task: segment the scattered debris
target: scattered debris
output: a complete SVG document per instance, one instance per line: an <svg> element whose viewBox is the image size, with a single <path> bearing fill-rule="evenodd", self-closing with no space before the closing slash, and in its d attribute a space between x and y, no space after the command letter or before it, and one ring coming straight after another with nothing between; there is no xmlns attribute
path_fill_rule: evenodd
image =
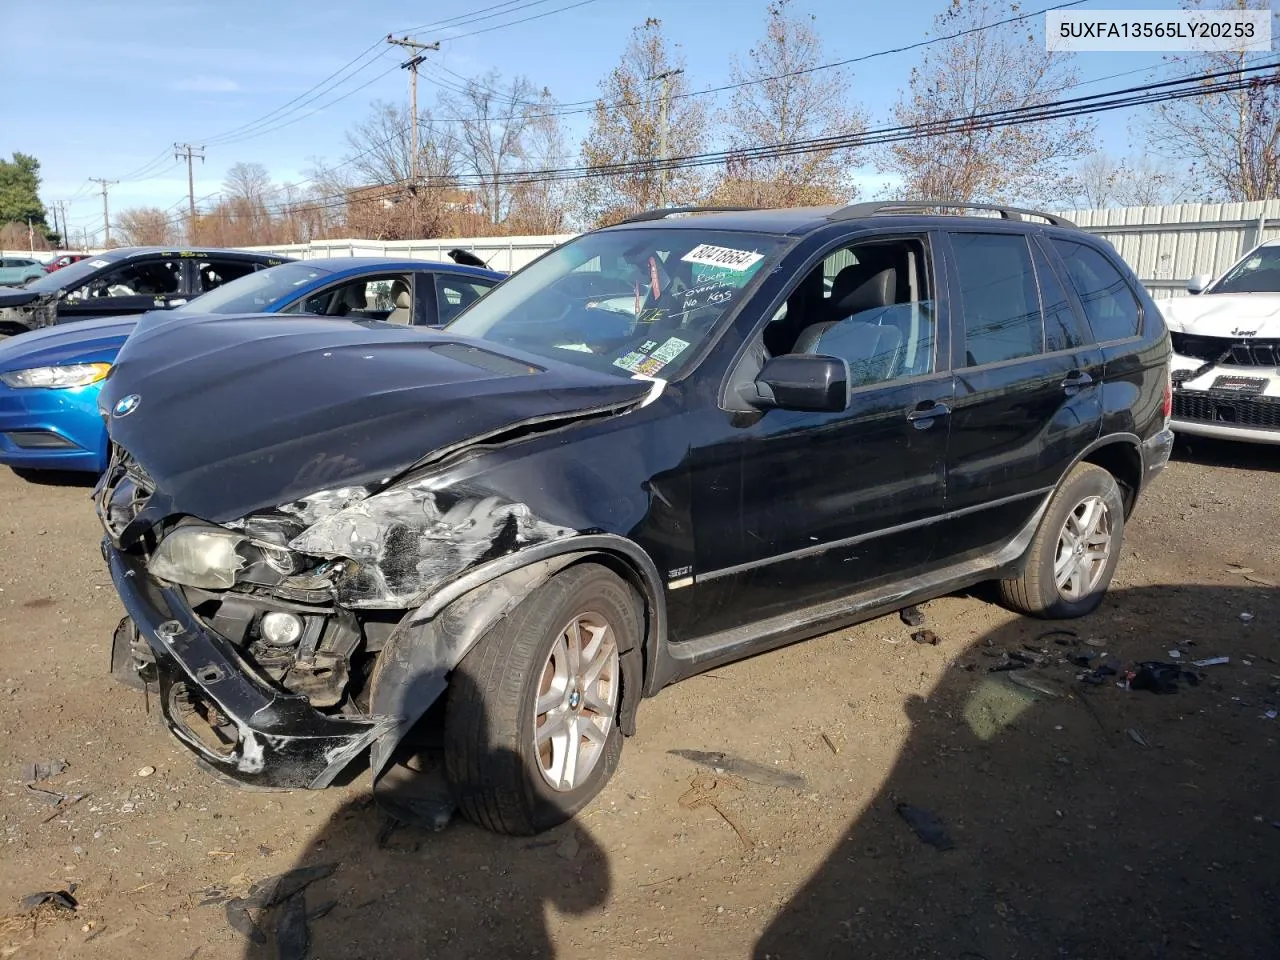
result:
<svg viewBox="0 0 1280 960"><path fill-rule="evenodd" d="M73 895L78 884L71 883L66 890L37 892L24 897L20 900L20 905L23 910L31 911L45 904L50 904L59 909L71 911L77 910L79 905Z"/></svg>
<svg viewBox="0 0 1280 960"><path fill-rule="evenodd" d="M912 605L905 608L900 611L900 616L904 624L910 627L914 628L923 626L926 620L924 613L916 605Z"/></svg>
<svg viewBox="0 0 1280 960"><path fill-rule="evenodd" d="M29 784L49 780L63 773L70 766L65 759L53 759L27 763L22 766L21 778L23 783Z"/></svg>
<svg viewBox="0 0 1280 960"><path fill-rule="evenodd" d="M149 765L141 767L136 773L136 777L144 778L152 776L156 771L156 767Z"/></svg>
<svg viewBox="0 0 1280 960"><path fill-rule="evenodd" d="M1058 698L1064 696L1064 691L1056 681L1045 676L1036 671L1028 670L1010 671L1007 677L1009 681L1019 686L1052 698Z"/></svg>
<svg viewBox="0 0 1280 960"><path fill-rule="evenodd" d="M1108 641L1102 638L1089 638L1084 641L1086 645L1093 647L1105 647L1109 645Z"/></svg>
<svg viewBox="0 0 1280 960"><path fill-rule="evenodd" d="M801 775L721 753L690 750L670 750L670 754L678 756L710 769L717 773L726 773L744 780L764 786L790 789L797 792L803 792L806 787L805 778Z"/></svg>
<svg viewBox="0 0 1280 960"><path fill-rule="evenodd" d="M226 901L225 910L229 925L248 939L259 944L266 944L266 937L250 913L250 909L266 909L280 904L305 890L307 886L334 873L339 865L332 863L317 866L297 868L254 883L243 898L233 898Z"/></svg>
<svg viewBox="0 0 1280 960"><path fill-rule="evenodd" d="M824 742L832 752L834 754L839 755L839 749L830 737L823 731L820 735Z"/></svg>
<svg viewBox="0 0 1280 960"><path fill-rule="evenodd" d="M1250 612L1245 611L1239 614L1239 619L1242 623L1247 624L1253 621L1254 615Z"/></svg>
<svg viewBox="0 0 1280 960"><path fill-rule="evenodd" d="M954 843L950 837L942 820L933 812L907 803L901 802L896 805L897 812L907 823L921 841L941 851L954 849Z"/></svg>
<svg viewBox="0 0 1280 960"><path fill-rule="evenodd" d="M1181 651L1175 649L1171 649L1167 651L1169 658L1175 660L1180 659L1182 655Z"/></svg>
<svg viewBox="0 0 1280 960"><path fill-rule="evenodd" d="M1103 664L1088 672L1080 675L1078 679L1087 684L1098 686L1105 684L1109 678L1116 676L1118 672L1115 668L1107 664Z"/></svg>
<svg viewBox="0 0 1280 960"><path fill-rule="evenodd" d="M1274 710L1267 710L1263 715L1265 719L1271 720L1275 720L1279 714Z"/></svg>
<svg viewBox="0 0 1280 960"><path fill-rule="evenodd" d="M1232 564L1228 568L1228 572L1239 575L1248 575L1254 573L1254 568Z"/></svg>
<svg viewBox="0 0 1280 960"><path fill-rule="evenodd" d="M1133 690L1145 690L1160 694L1171 694L1177 692L1179 680L1185 680L1193 686L1198 684L1200 678L1193 672L1184 670L1181 666L1157 661L1147 661L1136 664L1137 668L1129 680L1129 688Z"/></svg>
<svg viewBox="0 0 1280 960"><path fill-rule="evenodd" d="M680 806L689 809L697 809L703 807L710 807L732 828L745 848L749 848L753 846L747 834L723 808L720 803L722 795L727 789L737 789L732 782L707 774L698 773L691 779L689 788L679 799Z"/></svg>
<svg viewBox="0 0 1280 960"><path fill-rule="evenodd" d="M1148 747L1149 745L1141 733L1138 729L1132 727L1125 730L1130 739L1142 747Z"/></svg>
<svg viewBox="0 0 1280 960"><path fill-rule="evenodd" d="M1194 661L1193 665L1197 667L1205 667L1228 664L1230 661L1230 656L1217 656Z"/></svg>
<svg viewBox="0 0 1280 960"><path fill-rule="evenodd" d="M912 633L911 637L916 643L937 646L940 642L940 638L931 630L927 629L923 629Z"/></svg>
<svg viewBox="0 0 1280 960"><path fill-rule="evenodd" d="M1052 629L1041 633L1034 639L1038 642L1051 638L1054 638L1054 643L1062 646L1073 646L1078 645L1079 641L1078 635L1075 631L1067 629Z"/></svg>
<svg viewBox="0 0 1280 960"><path fill-rule="evenodd" d="M1251 574L1245 574L1244 579L1252 583L1268 587L1275 587L1276 585L1273 581Z"/></svg>

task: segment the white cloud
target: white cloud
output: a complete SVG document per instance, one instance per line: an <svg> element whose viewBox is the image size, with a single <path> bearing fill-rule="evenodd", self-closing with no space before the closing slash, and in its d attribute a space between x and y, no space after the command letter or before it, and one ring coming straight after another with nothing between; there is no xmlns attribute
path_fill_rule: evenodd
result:
<svg viewBox="0 0 1280 960"><path fill-rule="evenodd" d="M228 93L237 91L241 89L238 83L229 78L207 75L197 75L176 82L173 86L175 90L186 92Z"/></svg>

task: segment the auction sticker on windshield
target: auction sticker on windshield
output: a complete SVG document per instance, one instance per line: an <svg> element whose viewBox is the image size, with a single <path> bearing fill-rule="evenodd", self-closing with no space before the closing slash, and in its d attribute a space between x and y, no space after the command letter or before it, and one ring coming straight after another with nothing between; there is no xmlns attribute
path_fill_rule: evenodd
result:
<svg viewBox="0 0 1280 960"><path fill-rule="evenodd" d="M752 251L735 249L707 244L700 244L681 257L681 261L725 268L736 271L746 270L763 259L763 254Z"/></svg>

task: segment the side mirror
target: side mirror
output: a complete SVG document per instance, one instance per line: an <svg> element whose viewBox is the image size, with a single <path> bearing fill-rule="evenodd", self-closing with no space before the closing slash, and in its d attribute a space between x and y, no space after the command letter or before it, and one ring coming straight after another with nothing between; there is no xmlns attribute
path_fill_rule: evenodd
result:
<svg viewBox="0 0 1280 960"><path fill-rule="evenodd" d="M1190 278L1187 284L1187 291L1191 294L1200 294L1211 285L1214 277L1210 274L1197 274Z"/></svg>
<svg viewBox="0 0 1280 960"><path fill-rule="evenodd" d="M755 380L756 396L751 402L757 409L776 409L819 412L840 412L847 409L849 400L849 372L846 360L828 356L803 354L789 354L768 359Z"/></svg>

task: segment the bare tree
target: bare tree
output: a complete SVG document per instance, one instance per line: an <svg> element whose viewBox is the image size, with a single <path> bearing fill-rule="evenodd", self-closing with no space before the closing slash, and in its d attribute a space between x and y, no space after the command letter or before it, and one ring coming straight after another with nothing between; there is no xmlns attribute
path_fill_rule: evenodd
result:
<svg viewBox="0 0 1280 960"><path fill-rule="evenodd" d="M164 209L157 207L137 207L124 210L118 215L114 226L123 244L127 246L145 246L169 244L177 240L177 230L176 225Z"/></svg>
<svg viewBox="0 0 1280 960"><path fill-rule="evenodd" d="M823 61L823 48L814 16L790 16L790 0L774 0L768 6L765 38L749 51L746 65L734 57L730 76L733 83L742 84L718 119L728 150L746 151L756 147L774 147L802 140L862 132L866 127L866 117L848 102L853 78L842 69L806 73ZM760 159L741 154L727 164L712 194L718 203L769 206L833 203L854 198L858 192L848 173L855 160L853 150L836 149Z"/></svg>
<svg viewBox="0 0 1280 960"><path fill-rule="evenodd" d="M683 70L683 60L669 48L658 19L650 18L635 30L619 64L601 84L601 97L596 102L590 128L581 148L583 164L600 172L581 181L576 191L576 205L584 222L607 223L658 205L663 174L659 169L661 134L661 75L667 75L667 155L674 158L703 152L707 135L707 114L700 103L688 96L690 90ZM705 186L695 168L666 171L665 193L667 202L677 204L698 200ZM623 172L607 172L608 167L618 164L636 165Z"/></svg>
<svg viewBox="0 0 1280 960"><path fill-rule="evenodd" d="M513 233L536 235L562 233L567 229L567 209L569 189L567 181L538 176L536 172L563 169L572 162L564 128L549 90L544 89L535 105L527 110L528 124L524 139L525 168L533 173L529 180L510 185L510 211L506 222Z"/></svg>
<svg viewBox="0 0 1280 960"><path fill-rule="evenodd" d="M1078 164L1070 177L1072 202L1081 208L1098 209L1115 206L1146 206L1176 203L1186 194L1186 181L1145 155L1117 160L1102 150L1090 155Z"/></svg>
<svg viewBox="0 0 1280 960"><path fill-rule="evenodd" d="M1188 163L1203 196L1242 201L1270 199L1280 192L1280 80L1280 67L1248 76L1249 84L1241 90L1155 104L1151 123L1147 127L1148 140L1163 156ZM1242 51L1221 51L1179 56L1179 73L1188 73L1187 67L1207 73L1244 70L1249 55ZM1186 0L1183 5L1189 9L1271 10L1270 0Z"/></svg>
<svg viewBox="0 0 1280 960"><path fill-rule="evenodd" d="M939 135L914 137L888 145L879 156L880 170L900 176L906 196L957 201L1002 200L1055 201L1070 194L1067 165L1092 137L1093 123L1080 117L1031 122L984 130L976 118L989 111L1030 107L1054 100L1076 81L1076 74L1065 54L1045 54L1043 40L1030 33L1025 22L993 26L1019 7L996 0L953 0L948 9L934 19L934 32L943 36L975 30L928 48L920 65L912 71L909 92L899 100L893 112L895 123L906 126L957 121Z"/></svg>
<svg viewBox="0 0 1280 960"><path fill-rule="evenodd" d="M526 154L524 139L532 121L531 111L537 108L534 87L526 77L515 77L504 87L498 71L490 71L482 79L467 79L460 93L441 97L441 112L453 121L450 140L461 171L477 179L480 206L491 224L500 224L506 217L510 207L510 197L503 178L522 167Z"/></svg>

